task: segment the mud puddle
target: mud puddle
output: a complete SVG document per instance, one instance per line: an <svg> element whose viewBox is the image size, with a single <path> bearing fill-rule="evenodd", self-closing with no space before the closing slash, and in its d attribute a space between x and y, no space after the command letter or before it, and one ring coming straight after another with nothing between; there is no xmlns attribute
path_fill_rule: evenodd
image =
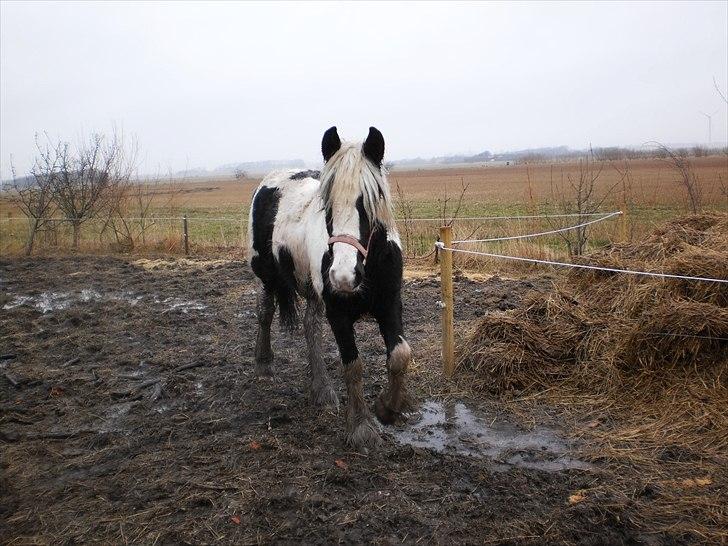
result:
<svg viewBox="0 0 728 546"><path fill-rule="evenodd" d="M33 307L44 314L54 311L69 309L72 305L94 302L119 302L126 303L131 306L135 306L144 300L164 307L164 312L177 311L184 313L192 311L204 311L208 306L199 301L173 297L160 298L154 295L146 296L127 291L103 293L93 289L83 289L75 292L56 292L46 291L36 295L16 295L1 308L5 310L10 310L22 306Z"/></svg>
<svg viewBox="0 0 728 546"><path fill-rule="evenodd" d="M393 435L397 443L443 452L455 453L472 457L492 459L497 470L508 470L511 466L554 472L572 469L588 470L593 468L592 464L570 457L571 445L554 430L546 427L537 427L531 430L523 430L494 416L474 411L461 402L449 405L430 400L426 401L410 423L394 428Z"/></svg>

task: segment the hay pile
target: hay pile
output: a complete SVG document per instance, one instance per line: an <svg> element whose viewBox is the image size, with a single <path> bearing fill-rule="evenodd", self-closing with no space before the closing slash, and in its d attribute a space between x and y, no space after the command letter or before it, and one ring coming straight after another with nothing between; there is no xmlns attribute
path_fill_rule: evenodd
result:
<svg viewBox="0 0 728 546"><path fill-rule="evenodd" d="M459 361L460 369L472 372L477 387L493 392L544 390L562 382L602 392L634 384L648 377L652 388L657 383L670 383L681 371L690 370L696 383L728 382L728 284L639 276L588 270L572 270L555 286L552 294L537 294L528 298L521 309L487 314L462 346ZM617 268L715 278L728 278L728 215L706 214L686 217L669 222L639 243L617 245L585 258L583 262Z"/></svg>
<svg viewBox="0 0 728 546"><path fill-rule="evenodd" d="M603 509L660 538L656 542L728 544L728 506L724 500L728 481L728 288L726 284L664 279L586 270L573 270L556 283L551 293L533 295L518 309L487 314L462 344L459 358L460 376L476 389L496 393L523 403L544 403L560 410L560 417L571 423L572 435L580 437L588 458L613 470L611 481L580 492ZM639 243L617 245L585 258L585 262L618 268L728 279L728 215L704 214L670 221Z"/></svg>

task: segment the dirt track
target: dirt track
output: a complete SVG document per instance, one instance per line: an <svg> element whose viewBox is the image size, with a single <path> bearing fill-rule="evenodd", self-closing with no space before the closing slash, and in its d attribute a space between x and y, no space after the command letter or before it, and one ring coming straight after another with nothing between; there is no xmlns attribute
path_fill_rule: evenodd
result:
<svg viewBox="0 0 728 546"><path fill-rule="evenodd" d="M453 399L438 372L439 284L432 276L407 280L404 293L406 327L417 364L409 382L424 411L402 427L386 430L383 450L366 456L349 451L343 442L342 417L308 405L305 345L300 336L275 332L275 378L261 381L252 376L255 286L245 263L233 262L158 264L153 268L108 256L0 261L0 448L0 541L8 544L33 543L126 542L163 544L340 542L513 544L558 542L588 544L640 542L643 537L623 523L620 514L629 505L605 507L591 502L569 504L573 492L610 479L606 470L581 463L577 446L570 446L544 414L530 415L531 432L494 400ZM458 321L466 321L493 308L516 306L525 292L546 286L549 281L510 281L495 279L479 283L463 279L456 282ZM360 350L367 363L365 392L371 404L385 381L383 349L374 323L362 323L357 328ZM333 338L326 336L326 361L343 402L343 390Z"/></svg>

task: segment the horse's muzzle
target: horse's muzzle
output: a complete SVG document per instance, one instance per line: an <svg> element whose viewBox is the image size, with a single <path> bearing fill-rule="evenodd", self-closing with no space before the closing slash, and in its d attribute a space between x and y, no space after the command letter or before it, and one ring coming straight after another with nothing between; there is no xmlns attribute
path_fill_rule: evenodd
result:
<svg viewBox="0 0 728 546"><path fill-rule="evenodd" d="M328 276L329 284L333 292L345 295L353 294L358 291L364 278L364 267L360 256L352 268L350 264L333 264L328 271Z"/></svg>
<svg viewBox="0 0 728 546"><path fill-rule="evenodd" d="M329 273L329 279L332 290L337 293L348 294L355 292L359 284L359 279L357 279L357 275L346 271L338 271L330 268Z"/></svg>

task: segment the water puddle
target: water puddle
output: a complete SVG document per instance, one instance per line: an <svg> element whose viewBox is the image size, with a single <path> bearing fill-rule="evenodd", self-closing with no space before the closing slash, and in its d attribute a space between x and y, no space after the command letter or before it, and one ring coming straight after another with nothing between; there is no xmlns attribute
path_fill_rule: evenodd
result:
<svg viewBox="0 0 728 546"><path fill-rule="evenodd" d="M8 303L3 306L3 310L8 310L25 305L33 307L45 314L46 313L55 310L62 310L68 308L71 302L69 293L62 292L58 293L52 292L44 292L37 296L16 296Z"/></svg>
<svg viewBox="0 0 728 546"><path fill-rule="evenodd" d="M591 470L592 465L569 456L571 445L554 430L546 427L538 427L528 431L492 417L472 411L463 402L446 406L439 402L426 401L420 409L420 416L413 422L394 428L393 434L396 441L400 444L475 457L486 457L492 459L499 470L506 470L512 466L549 471L560 471L570 469Z"/></svg>
<svg viewBox="0 0 728 546"><path fill-rule="evenodd" d="M83 302L99 302L108 301L125 302L132 306L136 305L145 297L141 295L136 295L129 291L125 291L114 293L102 294L95 290L91 289L84 289L80 291L79 300Z"/></svg>
<svg viewBox="0 0 728 546"><path fill-rule="evenodd" d="M170 297L160 301L159 299L155 298L154 303L160 304L160 303L166 306L166 311L179 311L186 314L192 311L198 311L205 310L208 306L200 302Z"/></svg>
<svg viewBox="0 0 728 546"><path fill-rule="evenodd" d="M178 311L186 314L192 311L201 311L206 309L207 305L195 300L188 300L170 297L162 299L156 296L145 296L126 291L105 293L101 293L93 289L84 289L74 292L43 292L35 296L29 295L15 296L1 308L5 310L10 310L22 306L30 306L45 314L53 311L64 310L77 303L106 302L119 302L134 306L146 299L164 308L164 312Z"/></svg>

